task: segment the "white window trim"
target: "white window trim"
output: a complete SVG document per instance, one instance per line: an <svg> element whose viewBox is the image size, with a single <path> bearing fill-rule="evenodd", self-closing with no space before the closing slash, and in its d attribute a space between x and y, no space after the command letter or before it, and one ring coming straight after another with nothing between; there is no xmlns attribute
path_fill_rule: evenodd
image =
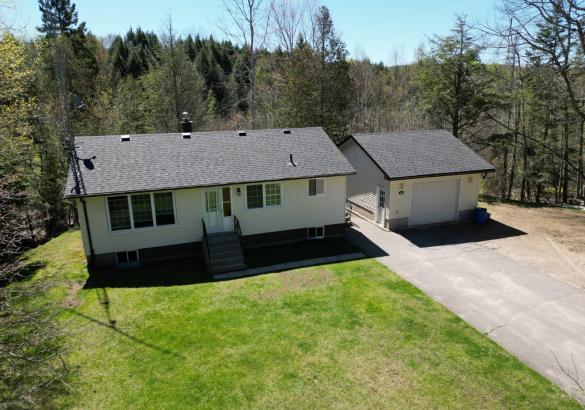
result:
<svg viewBox="0 0 585 410"><path fill-rule="evenodd" d="M155 229L162 229L171 228L177 226L178 222L176 202L176 196L174 191L165 190L167 191L140 192L130 193L124 193L109 195L104 197L108 227L109 232L112 234L119 234L137 231L143 231ZM111 224L111 220L109 211L108 198L113 197L117 197L120 196L125 196L128 204L131 228L125 229L113 230ZM152 226L135 228L134 226L133 211L131 201L131 195L142 195L145 194L150 194L151 209L153 224ZM172 224L156 225L156 213L154 203L154 193L166 193L168 192L172 193L172 199L174 219L174 223Z"/></svg>
<svg viewBox="0 0 585 410"><path fill-rule="evenodd" d="M312 198L325 197L327 194L327 182L326 178L308 178L307 181L307 197ZM319 180L319 179L323 180L323 193L321 194L316 193L316 195L310 195L310 180Z"/></svg>
<svg viewBox="0 0 585 410"><path fill-rule="evenodd" d="M283 184L278 181L273 182L255 183L246 184L244 187L245 194L244 192L245 207L246 211L252 211L259 210L267 208L281 208L284 203L284 195ZM247 186L255 186L260 184L262 187L262 207L254 208L248 208L247 191ZM266 205L266 191L265 184L276 184L280 186L280 205Z"/></svg>
<svg viewBox="0 0 585 410"><path fill-rule="evenodd" d="M316 226L312 227L308 227L307 230L307 240L317 240L324 239L325 237L325 226ZM315 229L315 233L318 228L322 228L322 234L321 236L309 237L308 233L310 228L314 228Z"/></svg>
<svg viewBox="0 0 585 410"><path fill-rule="evenodd" d="M140 261L140 253L138 249L134 250L116 251L115 253L116 265L126 266L131 265L138 264ZM120 262L118 259L118 253L123 253L121 252L126 253L126 257L128 260L128 252L136 252L137 257L136 261L132 262Z"/></svg>

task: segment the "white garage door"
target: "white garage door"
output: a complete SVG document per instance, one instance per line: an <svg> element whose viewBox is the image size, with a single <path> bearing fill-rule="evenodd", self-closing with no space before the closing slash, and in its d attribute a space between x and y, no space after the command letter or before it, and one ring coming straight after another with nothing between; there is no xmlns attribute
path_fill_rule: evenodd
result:
<svg viewBox="0 0 585 410"><path fill-rule="evenodd" d="M411 208L411 214L409 220L409 226L453 221L457 220L459 191L459 179L448 180L427 182L418 182L413 184Z"/></svg>

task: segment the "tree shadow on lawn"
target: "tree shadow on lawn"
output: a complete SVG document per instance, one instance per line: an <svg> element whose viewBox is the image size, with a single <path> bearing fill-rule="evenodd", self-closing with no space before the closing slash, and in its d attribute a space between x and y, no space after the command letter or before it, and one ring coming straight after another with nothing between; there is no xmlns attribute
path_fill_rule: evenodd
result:
<svg viewBox="0 0 585 410"><path fill-rule="evenodd" d="M162 353L181 358L185 357L173 351L144 340L138 338L121 329L117 325L117 321L112 316L110 308L110 300L106 288L96 288L97 297L98 301L103 308L106 321L102 321L80 312L74 309L69 310L71 313L90 322L110 329L118 335L122 336L133 342L147 347Z"/></svg>
<svg viewBox="0 0 585 410"><path fill-rule="evenodd" d="M477 225L470 223L463 223L448 225L421 227L397 232L415 245L422 248L429 247L469 243L486 241L526 235L526 232L520 230L495 220L491 220L485 225Z"/></svg>

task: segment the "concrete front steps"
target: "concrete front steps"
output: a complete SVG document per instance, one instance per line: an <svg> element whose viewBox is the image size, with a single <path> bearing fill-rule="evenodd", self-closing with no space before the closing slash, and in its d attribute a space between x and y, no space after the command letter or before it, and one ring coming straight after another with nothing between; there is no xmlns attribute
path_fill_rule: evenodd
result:
<svg viewBox="0 0 585 410"><path fill-rule="evenodd" d="M209 258L209 269L212 274L244 269L246 266L244 260L244 256L240 241L237 235L232 232L222 232L224 233L208 234Z"/></svg>

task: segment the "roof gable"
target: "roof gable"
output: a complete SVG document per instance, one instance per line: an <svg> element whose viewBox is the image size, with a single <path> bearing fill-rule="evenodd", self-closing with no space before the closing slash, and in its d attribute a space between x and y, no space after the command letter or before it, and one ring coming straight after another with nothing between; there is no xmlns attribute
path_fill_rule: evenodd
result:
<svg viewBox="0 0 585 410"><path fill-rule="evenodd" d="M285 134L282 129L262 130L251 130L242 135L235 131L207 132L191 133L191 138L183 138L182 133L131 135L129 141L122 141L119 135L107 136L84 136L75 138L77 156L81 159L94 157L92 170L80 162L80 171L85 191L81 195L99 195L117 193L225 185L230 184L352 174L354 169L336 147L322 128L290 128L290 134ZM65 193L67 197L74 197L74 179L70 171ZM294 165L289 162L291 153Z"/></svg>

